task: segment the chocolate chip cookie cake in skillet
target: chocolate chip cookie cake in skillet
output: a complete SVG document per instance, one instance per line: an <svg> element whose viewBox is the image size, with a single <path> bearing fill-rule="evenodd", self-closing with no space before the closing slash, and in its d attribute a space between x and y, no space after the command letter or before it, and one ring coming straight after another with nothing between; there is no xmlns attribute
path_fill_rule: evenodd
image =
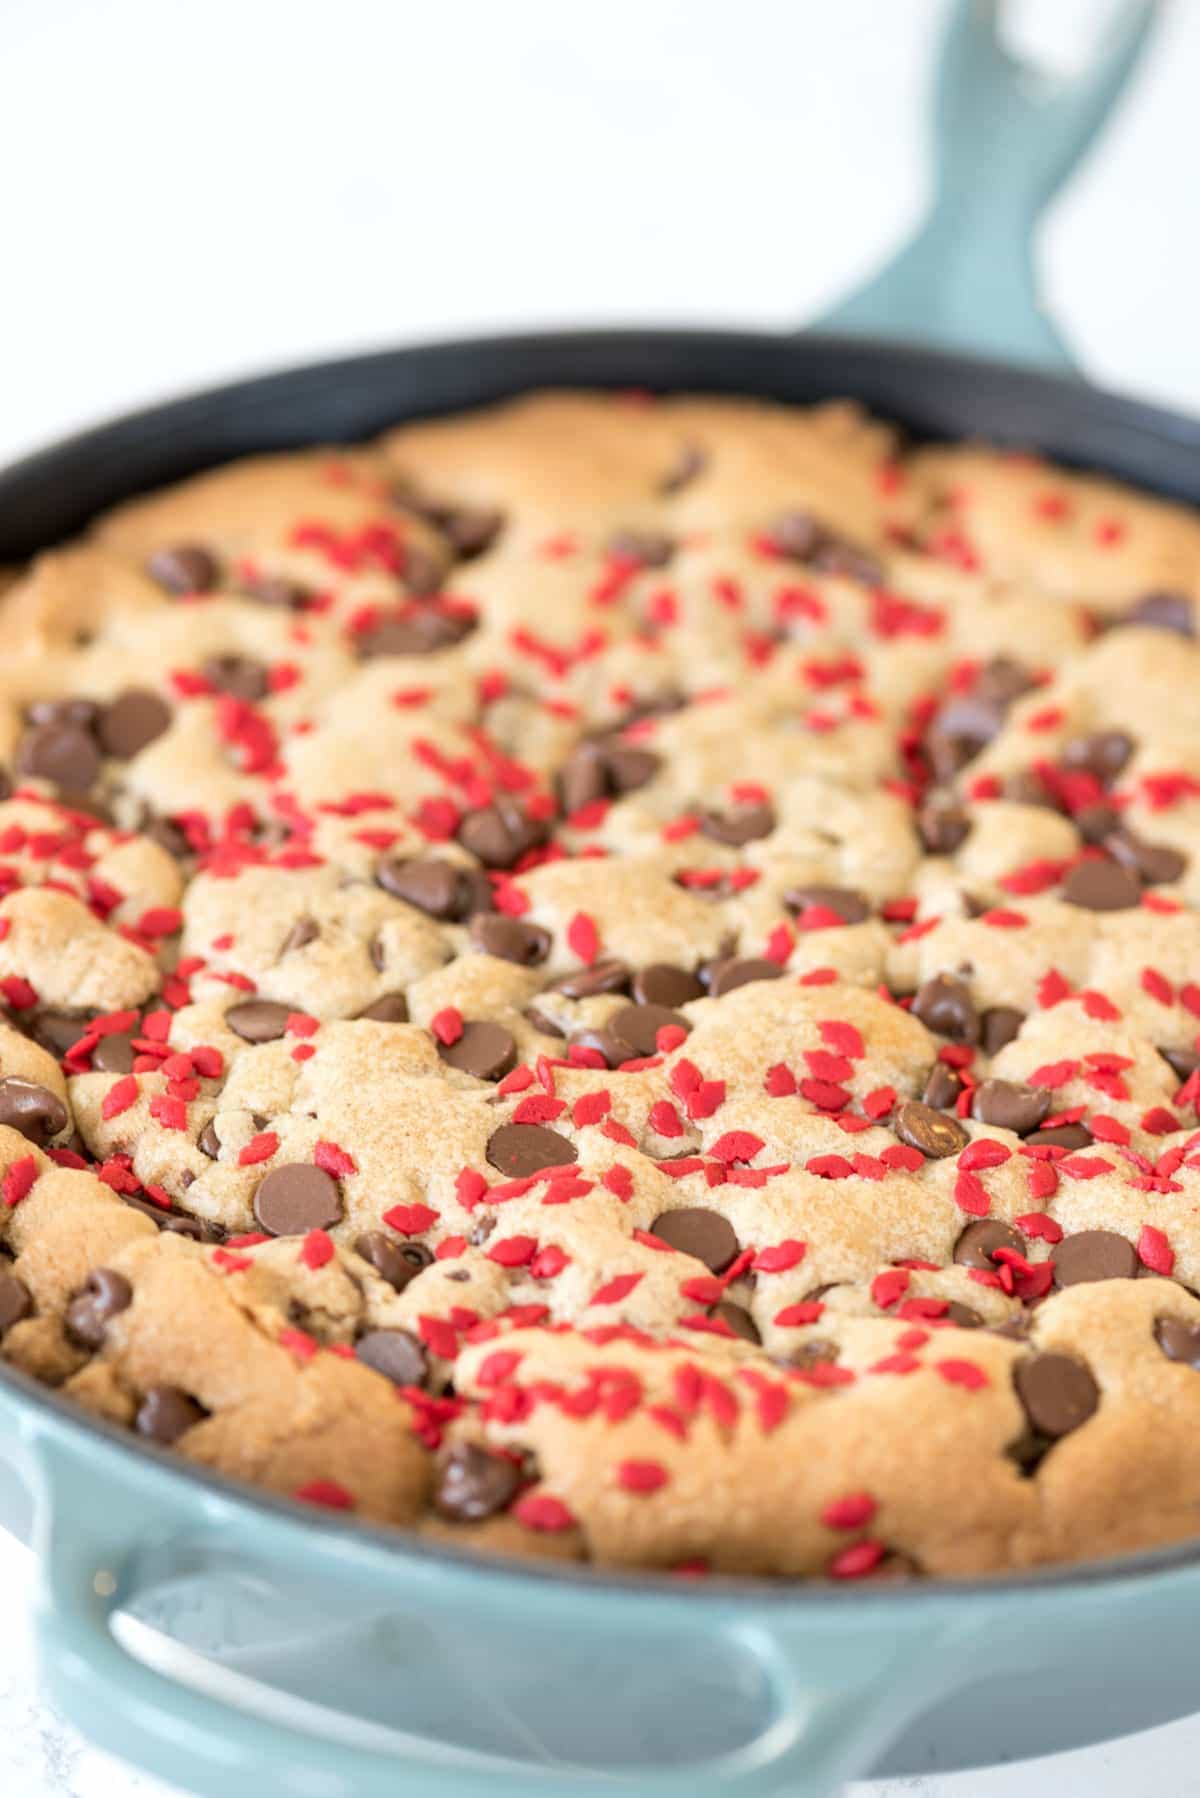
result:
<svg viewBox="0 0 1200 1798"><path fill-rule="evenodd" d="M0 713L0 1354L82 1406L201 1465L304 1501L483 1549L670 1570L849 1580L963 1575L1120 1552L1200 1531L1200 788L1200 520L1116 484L982 446L912 448L854 407L559 393L394 431L373 445L251 459L126 504L22 572L4 594Z"/></svg>

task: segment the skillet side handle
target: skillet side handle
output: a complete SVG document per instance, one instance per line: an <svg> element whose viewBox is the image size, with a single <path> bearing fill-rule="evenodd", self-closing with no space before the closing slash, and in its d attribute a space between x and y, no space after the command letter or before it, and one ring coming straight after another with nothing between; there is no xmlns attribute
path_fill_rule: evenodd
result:
<svg viewBox="0 0 1200 1798"><path fill-rule="evenodd" d="M213 1798L259 1798L266 1791L308 1798L481 1798L611 1798L614 1788L650 1798L829 1798L844 1781L864 1773L906 1723L956 1680L970 1659L936 1603L882 1604L864 1591L861 1603L834 1603L803 1612L717 1595L699 1605L683 1596L598 1590L594 1596L548 1581L498 1588L492 1580L438 1584L447 1569L395 1559L395 1602L455 1612L468 1624L482 1606L499 1606L516 1632L527 1600L529 1621L553 1625L567 1639L618 1642L624 1654L669 1652L669 1635L648 1650L643 1624L665 1608L681 1635L698 1627L718 1634L764 1692L766 1721L753 1741L710 1761L603 1768L482 1753L396 1729L383 1743L356 1736L353 1721L251 1681L209 1678L206 1691L155 1670L126 1651L110 1629L110 1613L121 1603L123 1570L139 1549L197 1527L194 1493L156 1496L135 1480L81 1465L76 1453L39 1443L41 1486L37 1543L41 1575L35 1627L42 1687L55 1710L92 1742L144 1771ZM272 1521L244 1512L235 1522L244 1551L277 1564L289 1549L273 1539ZM320 1546L306 1556L312 1573L347 1573L346 1541L330 1535L328 1566Z"/></svg>
<svg viewBox="0 0 1200 1798"><path fill-rule="evenodd" d="M1022 66L1002 46L997 27L1000 0L952 0L936 73L932 123L933 198L917 234L880 271L818 319L818 329L916 342L1062 372L1077 373L1076 360L1040 301L1033 259L1033 237L1040 215L1095 139L1134 71L1159 10L1156 0L1127 0L1087 74L1059 84Z"/></svg>

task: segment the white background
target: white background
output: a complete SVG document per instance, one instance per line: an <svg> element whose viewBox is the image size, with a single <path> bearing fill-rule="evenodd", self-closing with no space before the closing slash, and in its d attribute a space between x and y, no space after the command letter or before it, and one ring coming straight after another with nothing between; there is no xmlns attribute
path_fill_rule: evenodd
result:
<svg viewBox="0 0 1200 1798"><path fill-rule="evenodd" d="M814 315L900 241L919 215L925 189L921 109L942 0L611 0L587 9L568 0L339 0L319 6L294 0L0 0L0 460L78 424L201 382L340 349L528 323L695 321L790 326ZM1196 232L1196 97L1200 66L1200 3L1175 0L1120 116L1047 222L1038 246L1045 293L1092 378L1200 412L1200 252ZM85 1749L37 1705L22 1614L29 1578L24 1553L0 1541L0 1790L6 1798L108 1798L152 1790ZM1200 1721L1026 1770L904 1784L909 1798L1181 1798L1196 1791ZM1080 61L1104 0L1026 0L1013 9L1019 35L1064 68Z"/></svg>

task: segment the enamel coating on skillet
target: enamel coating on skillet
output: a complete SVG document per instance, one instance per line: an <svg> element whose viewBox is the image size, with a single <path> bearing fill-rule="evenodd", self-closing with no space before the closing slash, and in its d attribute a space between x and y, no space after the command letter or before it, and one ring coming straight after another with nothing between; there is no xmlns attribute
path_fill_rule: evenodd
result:
<svg viewBox="0 0 1200 1798"><path fill-rule="evenodd" d="M1098 1653L1114 1692L1149 1683L1154 1668L1187 1667L1200 1595L1200 1544L1018 1578L853 1587L680 1580L491 1561L303 1508L209 1475L89 1417L9 1368L0 1371L0 1448L31 1492L42 1579L37 1628L45 1689L57 1708L102 1746L193 1791L237 1797L279 1792L334 1798L432 1793L442 1798L632 1791L647 1794L821 1794L870 1768L910 1719L958 1689L1037 1672L1052 1695L1058 1670ZM1103 470L1178 499L1200 502L1200 423L1058 378L966 358L834 337L692 332L600 332L492 339L386 352L259 378L158 407L75 437L0 473L0 564L71 535L106 505L243 453L368 436L401 419L470 407L539 385L568 385L735 392L803 403L840 395L855 398L921 437L983 436ZM416 1736L382 1745L327 1739L312 1716L266 1719L180 1685L131 1658L109 1633L106 1619L150 1559L183 1561L210 1544L297 1583L329 1581L407 1613L462 1625L500 1618L516 1643L527 1632L612 1647L655 1668L699 1633L724 1647L765 1693L762 1732L719 1760L633 1767L623 1774L474 1753ZM1149 1722L1189 1707L1177 1684L1147 1704ZM1132 1726L1123 1710L1094 1717L1095 1737ZM1022 1718L1012 1718L1012 1753L1023 1752ZM674 1701L686 1718L687 1688Z"/></svg>

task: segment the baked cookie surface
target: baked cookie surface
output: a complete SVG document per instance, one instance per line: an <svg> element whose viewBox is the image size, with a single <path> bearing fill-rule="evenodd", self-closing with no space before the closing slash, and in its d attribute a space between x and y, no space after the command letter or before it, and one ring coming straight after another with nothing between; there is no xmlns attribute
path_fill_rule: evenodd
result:
<svg viewBox="0 0 1200 1798"><path fill-rule="evenodd" d="M984 445L917 448L844 402L806 410L728 399L556 393L393 431L376 444L252 459L128 503L20 575L0 603L0 1354L90 1409L196 1462L287 1495L483 1549L664 1569L846 1579L961 1575L1111 1554L1200 1534L1200 522L1184 508Z"/></svg>

